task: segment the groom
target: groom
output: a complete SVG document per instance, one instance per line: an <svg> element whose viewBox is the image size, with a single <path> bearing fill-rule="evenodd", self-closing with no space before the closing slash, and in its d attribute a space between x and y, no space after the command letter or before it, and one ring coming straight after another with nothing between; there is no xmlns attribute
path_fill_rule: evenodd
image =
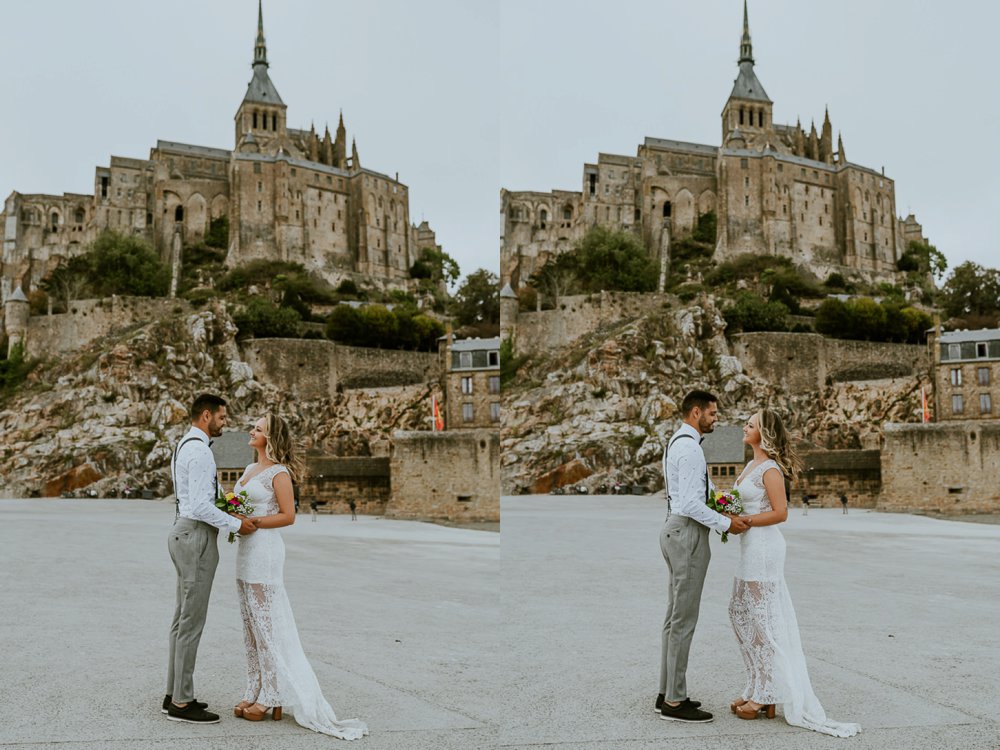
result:
<svg viewBox="0 0 1000 750"><path fill-rule="evenodd" d="M691 642L698 617L703 586L710 558L709 529L739 534L749 528L743 519L718 513L705 505L711 489L706 460L700 444L704 434L712 432L718 415L717 397L707 391L693 390L684 397L681 407L684 422L669 441L662 458L669 515L660 535L660 547L669 569L669 600L663 627L660 681L655 707L663 719L693 723L711 722L713 715L700 709L700 702L689 700L686 683L686 671Z"/></svg>
<svg viewBox="0 0 1000 750"><path fill-rule="evenodd" d="M177 573L176 607L170 631L167 688L162 707L169 720L199 724L219 723L219 715L206 711L207 705L194 699L193 674L198 646L207 615L207 607L219 557L217 539L219 528L246 536L257 529L249 520L234 518L214 506L217 495L216 466L210 447L210 438L220 436L227 420L226 401L217 395L203 394L194 399L191 409L191 428L174 451L172 470L177 508L175 521L168 538L168 549Z"/></svg>

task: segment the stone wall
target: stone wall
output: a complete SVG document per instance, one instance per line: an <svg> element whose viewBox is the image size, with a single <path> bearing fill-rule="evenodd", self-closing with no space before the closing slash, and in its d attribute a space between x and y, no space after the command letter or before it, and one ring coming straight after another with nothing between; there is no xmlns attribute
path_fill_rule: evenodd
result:
<svg viewBox="0 0 1000 750"><path fill-rule="evenodd" d="M845 340L826 338L816 333L739 333L733 337L733 353L741 362L748 375L762 378L781 385L794 395L809 393L821 389L829 382L864 380L915 375L927 372L931 364L926 346Z"/></svg>
<svg viewBox="0 0 1000 750"><path fill-rule="evenodd" d="M304 400L331 398L341 389L398 386L437 381L439 377L438 355L418 352L345 347L326 340L306 339L253 339L242 344L243 359L252 367L255 378L264 383L282 388Z"/></svg>
<svg viewBox="0 0 1000 750"><path fill-rule="evenodd" d="M438 432L398 432L394 434L391 461L392 495L386 510L386 516L396 518L426 518L453 521L500 521L499 433L487 430L440 431Z"/></svg>
<svg viewBox="0 0 1000 750"><path fill-rule="evenodd" d="M516 352L521 355L549 352L568 345L602 327L619 324L628 319L633 319L678 303L677 298L671 295L616 292L602 292L598 294L562 297L556 309L521 313L517 316L514 331Z"/></svg>
<svg viewBox="0 0 1000 750"><path fill-rule="evenodd" d="M840 493L847 495L849 507L875 508L881 491L880 452L876 450L825 450L806 452L803 456L804 470L792 488L791 507L800 507L803 494L808 494L812 506L840 507Z"/></svg>
<svg viewBox="0 0 1000 750"><path fill-rule="evenodd" d="M915 512L928 511L950 514L1000 513L1000 421L953 421L945 423L917 424L888 424L885 428L885 440L881 458L882 488L878 505L879 510Z"/></svg>
<svg viewBox="0 0 1000 750"><path fill-rule="evenodd" d="M175 313L189 313L191 308L186 301L165 298L123 297L114 296L106 299L90 300L78 300L71 302L67 313L52 315L33 316L29 318L26 351L27 357L50 357L57 354L76 350L103 336L115 331L165 318Z"/></svg>

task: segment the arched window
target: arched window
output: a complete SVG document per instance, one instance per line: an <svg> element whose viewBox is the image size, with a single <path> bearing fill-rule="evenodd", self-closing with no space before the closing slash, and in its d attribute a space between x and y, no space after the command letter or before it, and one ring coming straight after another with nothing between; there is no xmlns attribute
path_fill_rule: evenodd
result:
<svg viewBox="0 0 1000 750"><path fill-rule="evenodd" d="M51 215L51 225L52 231L57 231L59 224L59 217L58 213L54 212Z"/></svg>
<svg viewBox="0 0 1000 750"><path fill-rule="evenodd" d="M671 205L670 201L665 201L662 208L662 216L665 218L669 218L671 215Z"/></svg>
<svg viewBox="0 0 1000 750"><path fill-rule="evenodd" d="M85 217L85 211L81 208L77 208L75 212L74 217L75 223L80 224L84 223Z"/></svg>
<svg viewBox="0 0 1000 750"><path fill-rule="evenodd" d="M178 205L175 210L174 217L175 221L180 222L184 221L184 211L183 206Z"/></svg>
<svg viewBox="0 0 1000 750"><path fill-rule="evenodd" d="M739 112L739 124L742 125L744 124L744 111L743 107L740 107Z"/></svg>
<svg viewBox="0 0 1000 750"><path fill-rule="evenodd" d="M254 111L252 116L253 120L253 128L257 130L258 124L258 115L256 111Z"/></svg>
<svg viewBox="0 0 1000 750"><path fill-rule="evenodd" d="M569 206L565 206L563 212L563 219L568 221L572 219L572 208Z"/></svg>
<svg viewBox="0 0 1000 750"><path fill-rule="evenodd" d="M543 229L546 225L548 218L547 210L541 209L539 216L541 226Z"/></svg>

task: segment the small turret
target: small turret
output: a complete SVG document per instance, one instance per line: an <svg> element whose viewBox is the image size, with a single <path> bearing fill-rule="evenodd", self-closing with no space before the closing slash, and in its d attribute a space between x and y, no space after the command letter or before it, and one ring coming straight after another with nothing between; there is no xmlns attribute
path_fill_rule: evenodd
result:
<svg viewBox="0 0 1000 750"><path fill-rule="evenodd" d="M806 157L815 160L819 160L819 151L818 136L814 121L812 123L808 141Z"/></svg>
<svg viewBox="0 0 1000 750"><path fill-rule="evenodd" d="M315 130L314 124L311 124L310 131L308 138L308 149L309 159L314 162L319 161L319 140Z"/></svg>
<svg viewBox="0 0 1000 750"><path fill-rule="evenodd" d="M826 109L821 133L819 153L819 160L829 164L833 164L832 128L829 116L828 109Z"/></svg>
<svg viewBox="0 0 1000 750"><path fill-rule="evenodd" d="M841 135L838 131L838 154L837 163L841 165L846 164L847 162L842 139Z"/></svg>
<svg viewBox="0 0 1000 750"><path fill-rule="evenodd" d="M26 343L30 306L20 284L4 303L4 329L8 339L8 357L12 356L15 348L19 346L23 347Z"/></svg>
<svg viewBox="0 0 1000 750"><path fill-rule="evenodd" d="M343 114L341 110L334 145L334 161L333 165L341 169L346 169L347 165L346 148L346 129L344 123Z"/></svg>
<svg viewBox="0 0 1000 750"><path fill-rule="evenodd" d="M360 161L356 144L356 139L352 139L352 149L351 166L353 170L357 170L361 168Z"/></svg>
<svg viewBox="0 0 1000 750"><path fill-rule="evenodd" d="M797 122L795 130L793 148L795 156L805 157L805 135L801 125L801 120L797 118Z"/></svg>
<svg viewBox="0 0 1000 750"><path fill-rule="evenodd" d="M336 166L334 159L334 146L328 126L327 124L325 128L321 151L321 159L323 163L329 166Z"/></svg>

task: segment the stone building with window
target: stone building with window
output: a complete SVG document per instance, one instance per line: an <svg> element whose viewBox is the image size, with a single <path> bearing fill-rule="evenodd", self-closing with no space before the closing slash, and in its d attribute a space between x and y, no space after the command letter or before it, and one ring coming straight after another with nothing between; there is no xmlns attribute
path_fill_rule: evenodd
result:
<svg viewBox="0 0 1000 750"><path fill-rule="evenodd" d="M936 330L927 337L934 364L934 421L1000 419L1000 328L942 332Z"/></svg>
<svg viewBox="0 0 1000 750"><path fill-rule="evenodd" d="M569 250L595 225L638 234L661 270L661 285L670 262L672 241L689 237L709 213L717 216L716 260L725 260L744 253L782 255L813 270L821 279L834 271L869 281L897 281L896 262L911 240L923 241L922 228L913 216L897 219L894 183L883 171L848 161L840 133L836 138L827 112L818 131L814 122L807 133L800 124L779 124L773 120L774 105L757 77L745 5L737 75L721 116L721 143L717 146L647 136L634 156L600 153L595 163L583 165L582 191L501 191L502 234L501 247L501 281L517 290L551 259Z"/></svg>
<svg viewBox="0 0 1000 750"><path fill-rule="evenodd" d="M211 449L215 459L219 486L224 491L231 491L244 472L245 468L256 460L255 450L249 446L249 433L245 431L228 431L211 441Z"/></svg>
<svg viewBox="0 0 1000 750"><path fill-rule="evenodd" d="M406 288L412 285L408 271L424 249L436 247L435 234L426 223L411 225L408 187L395 177L362 166L354 139L349 143L342 113L334 134L289 127L286 107L270 77L262 14L260 8L251 79L234 118L233 150L158 140L146 159L111 156L108 166L96 167L93 195L66 193L58 195L11 193L0 207L0 300L6 300L19 285L27 295L62 261L80 254L104 230L139 236L148 241L171 266L176 284L184 249L201 241L218 220L228 219L229 239L226 266L233 267L261 258L300 263L333 284L349 279L383 288Z"/></svg>
<svg viewBox="0 0 1000 750"><path fill-rule="evenodd" d="M445 415L446 429L466 429L477 428L500 429L500 368L499 357L500 337L482 339L478 338L453 340L450 335L441 339L439 344L445 381Z"/></svg>

